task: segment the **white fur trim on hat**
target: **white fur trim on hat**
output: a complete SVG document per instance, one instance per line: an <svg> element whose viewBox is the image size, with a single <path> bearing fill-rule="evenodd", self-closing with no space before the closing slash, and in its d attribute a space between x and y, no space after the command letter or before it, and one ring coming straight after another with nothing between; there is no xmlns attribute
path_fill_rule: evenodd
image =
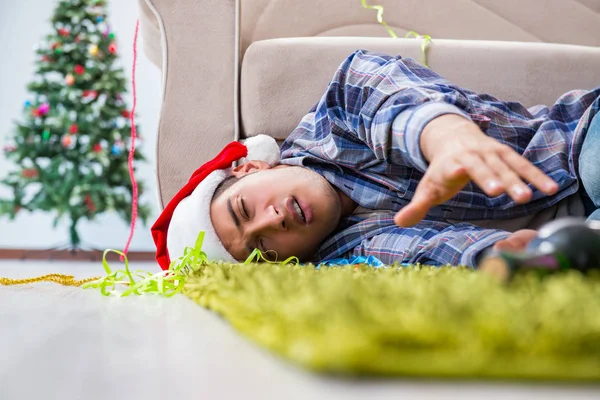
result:
<svg viewBox="0 0 600 400"><path fill-rule="evenodd" d="M254 160L264 161L273 167L278 164L280 160L280 149L275 139L269 136L262 134L247 138L243 143L248 148L248 154L243 161Z"/></svg>
<svg viewBox="0 0 600 400"><path fill-rule="evenodd" d="M213 195L219 184L226 178L231 175L230 170L216 170L209 174L194 190L191 195L181 201L174 211L167 233L167 247L170 259L173 260L183 256L186 247L194 247L200 230L205 232L202 248L210 260L219 260L233 263L238 262L227 251L218 237L214 229L210 216L210 206Z"/></svg>

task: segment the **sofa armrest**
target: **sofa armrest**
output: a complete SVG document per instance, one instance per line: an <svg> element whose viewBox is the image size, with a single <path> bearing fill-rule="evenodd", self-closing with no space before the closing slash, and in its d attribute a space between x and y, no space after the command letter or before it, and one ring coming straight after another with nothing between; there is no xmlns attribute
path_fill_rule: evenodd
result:
<svg viewBox="0 0 600 400"><path fill-rule="evenodd" d="M145 41L152 41L143 48L154 63L162 65L163 83L163 95L157 142L156 164L157 184L162 205L166 204L185 183L193 171L213 157L229 142L238 137L238 108L237 103L238 61L239 0L140 0L142 31ZM160 57L155 50L157 44L155 34L157 27L160 32ZM154 16L154 21L150 16L150 11Z"/></svg>
<svg viewBox="0 0 600 400"><path fill-rule="evenodd" d="M162 69L162 56L161 33L161 28L158 20L150 6L145 0L138 0L138 4L140 12L140 34L143 39L142 44L144 53L149 60L160 69Z"/></svg>

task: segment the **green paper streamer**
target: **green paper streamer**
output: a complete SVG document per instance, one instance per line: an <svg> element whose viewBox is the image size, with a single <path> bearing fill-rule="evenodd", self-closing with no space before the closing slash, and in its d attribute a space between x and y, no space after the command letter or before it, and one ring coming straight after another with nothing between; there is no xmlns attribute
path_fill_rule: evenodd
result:
<svg viewBox="0 0 600 400"><path fill-rule="evenodd" d="M397 34L393 31L383 19L383 14L384 10L383 6L379 5L368 5L366 0L361 0L362 6L367 9L372 9L377 11L377 22L386 28L386 29L392 38L398 38ZM424 39L422 46L421 44L422 56L421 63L425 66L429 68L427 61L427 53L429 44L432 40L430 35L421 35L414 31L410 31L404 36L407 38L413 37L417 39Z"/></svg>
<svg viewBox="0 0 600 400"><path fill-rule="evenodd" d="M283 261L274 261L268 260L260 250L260 249L256 248L247 258L244 263L246 265L254 263L262 263L260 262L278 265L296 265L300 263L298 257L294 256L289 257Z"/></svg>
<svg viewBox="0 0 600 400"><path fill-rule="evenodd" d="M422 54L422 58L421 60L422 64L428 67L427 62L427 53L429 45L432 40L430 35L421 35L414 31L409 31L405 36L405 38L408 38L413 37L417 39L423 39L423 42L421 46Z"/></svg>
<svg viewBox="0 0 600 400"><path fill-rule="evenodd" d="M125 254L121 251L109 249L104 250L102 263L107 276L85 284L81 288L97 288L104 296L115 295L122 297L131 295L152 294L170 297L181 291L187 275L200 268L202 264L208 261L206 254L201 250L205 232L200 232L193 248L186 247L183 257L172 261L168 269L154 274L142 270L130 271L129 262ZM106 259L107 254L112 252L122 256L124 261L124 269L112 271ZM117 291L117 285L128 285L129 289L122 291Z"/></svg>
<svg viewBox="0 0 600 400"><path fill-rule="evenodd" d="M171 297L180 291L183 287L184 275L180 274L178 268L171 269L154 274L142 270L130 271L128 259L123 252L116 250L108 249L104 251L102 263L107 275L97 280L82 285L83 289L92 288L99 289L103 296L116 295L121 297L125 297L133 294L137 295L146 294L156 294ZM111 252L115 253L124 257L125 268L120 270L112 271L106 259L107 254ZM127 285L128 289L121 291L117 291L117 285Z"/></svg>
<svg viewBox="0 0 600 400"><path fill-rule="evenodd" d="M377 22L386 28L386 29L392 38L398 38L398 37L395 32L391 29L383 19L383 14L384 10L383 6L379 5L368 5L366 1L367 0L361 0L362 6L367 9L372 9L377 11Z"/></svg>
<svg viewBox="0 0 600 400"><path fill-rule="evenodd" d="M181 291L185 282L185 278L209 263L206 253L202 251L202 247L205 234L202 230L198 235L194 248L186 247L184 251L184 256L172 261L168 270L153 274L142 270L130 271L129 262L125 254L119 250L108 249L104 251L102 261L106 276L82 285L82 288L97 288L104 296L115 295L122 297L131 295L152 294L170 297ZM267 260L259 249L255 249L245 261L244 265L262 262L281 266L299 264L299 259L292 256L281 262ZM114 253L123 257L124 269L112 271L106 258L109 253ZM129 289L122 291L117 291L117 285L128 285ZM218 264L218 261L211 264Z"/></svg>

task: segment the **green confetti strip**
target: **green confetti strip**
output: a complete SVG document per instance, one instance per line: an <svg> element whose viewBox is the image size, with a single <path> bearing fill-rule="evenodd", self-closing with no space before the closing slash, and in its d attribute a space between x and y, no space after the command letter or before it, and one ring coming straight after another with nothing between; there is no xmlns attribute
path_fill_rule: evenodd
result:
<svg viewBox="0 0 600 400"><path fill-rule="evenodd" d="M421 44L422 56L421 63L427 67L429 67L427 63L427 54L429 46L429 45L432 40L430 35L421 35L417 33L414 31L410 31L406 34L405 38L413 37L417 39L423 39L423 43Z"/></svg>
<svg viewBox="0 0 600 400"><path fill-rule="evenodd" d="M198 269L209 260L206 255L201 249L204 238L204 232L200 232L196 242L194 248L187 247L183 257L172 261L168 269L154 274L141 270L130 271L129 262L125 254L121 251L109 249L104 251L102 263L107 275L97 280L84 284L81 288L97 288L104 296L115 295L122 297L131 295L152 294L170 297L181 291L186 277L192 272ZM122 256L124 261L124 269L112 271L105 257L111 252ZM117 286L128 285L126 290L120 291Z"/></svg>
<svg viewBox="0 0 600 400"><path fill-rule="evenodd" d="M266 263L285 266L286 265L295 265L300 264L299 260L296 256L292 256L282 261L272 261L266 258L262 252L257 248L248 256L249 257L245 260L244 264L259 263Z"/></svg>
<svg viewBox="0 0 600 400"><path fill-rule="evenodd" d="M131 295L153 294L170 297L181 291L187 276L210 263L206 254L202 249L205 233L201 230L193 248L186 247L183 257L172 261L168 269L154 274L146 271L140 270L130 271L129 262L125 254L119 250L108 249L104 251L102 262L106 275L99 279L83 284L82 288L92 288L99 289L104 296L114 295L125 297ZM299 259L295 257L290 257L282 261L269 261L259 249L255 249L245 261L244 265L255 263L266 263L283 266L299 264ZM124 268L113 271L110 267L106 257L110 253L114 253L122 257L124 264ZM128 286L127 290L119 290L119 286ZM220 262L211 262L215 264Z"/></svg>
<svg viewBox="0 0 600 400"><path fill-rule="evenodd" d="M397 34L393 31L383 19L383 17L384 7L380 5L368 5L366 0L361 0L362 6L367 9L377 10L377 22L386 28L386 29L392 38L398 38Z"/></svg>
<svg viewBox="0 0 600 400"><path fill-rule="evenodd" d="M383 26L388 32L392 38L398 38L398 36L393 30L383 19L384 6L378 5L369 5L366 0L361 0L363 8L368 9L377 10L377 22ZM414 31L409 31L405 36L405 38L409 38L413 37L417 39L423 39L423 42L421 46L422 53L422 57L421 62L424 66L429 67L427 63L427 54L429 47L429 45L432 40L430 35L421 35Z"/></svg>

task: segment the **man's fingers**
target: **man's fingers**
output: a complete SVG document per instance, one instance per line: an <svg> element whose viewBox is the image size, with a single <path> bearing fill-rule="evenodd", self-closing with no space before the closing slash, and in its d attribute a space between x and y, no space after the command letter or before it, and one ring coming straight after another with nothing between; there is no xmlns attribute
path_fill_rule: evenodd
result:
<svg viewBox="0 0 600 400"><path fill-rule="evenodd" d="M518 174L513 170L494 152L490 152L485 157L485 161L496 173L499 177L505 190L510 196L514 200L518 203L524 203L530 200L532 195L531 189L523 182Z"/></svg>
<svg viewBox="0 0 600 400"><path fill-rule="evenodd" d="M539 190L548 195L554 194L558 189L558 184L546 175L529 161L507 146L502 146L499 152L501 159L505 161L511 169L519 174L523 178L539 189Z"/></svg>
<svg viewBox="0 0 600 400"><path fill-rule="evenodd" d="M428 171L419 184L411 201L396 214L394 220L397 226L408 227L415 225L425 218L431 207L444 201L440 196L443 195L438 186L431 178L432 173Z"/></svg>
<svg viewBox="0 0 600 400"><path fill-rule="evenodd" d="M404 207L395 215L394 220L395 224L401 227L408 227L413 226L417 224L425 218L428 212L432 205L422 201L418 201L412 200L409 204Z"/></svg>
<svg viewBox="0 0 600 400"><path fill-rule="evenodd" d="M461 157L461 162L464 166L468 175L488 196L493 197L503 193L506 189L501 179L494 169L490 168L479 155L473 153L466 154Z"/></svg>
<svg viewBox="0 0 600 400"><path fill-rule="evenodd" d="M395 217L395 223L400 226L405 227L413 226L425 218L431 207L443 203L451 198L462 189L469 179L466 169L462 164L448 160L431 165L421 180L410 203L397 213Z"/></svg>
<svg viewBox="0 0 600 400"><path fill-rule="evenodd" d="M525 250L531 241L536 237L537 233L536 230L524 229L513 233L507 238L496 242L493 248L500 251L520 251Z"/></svg>

